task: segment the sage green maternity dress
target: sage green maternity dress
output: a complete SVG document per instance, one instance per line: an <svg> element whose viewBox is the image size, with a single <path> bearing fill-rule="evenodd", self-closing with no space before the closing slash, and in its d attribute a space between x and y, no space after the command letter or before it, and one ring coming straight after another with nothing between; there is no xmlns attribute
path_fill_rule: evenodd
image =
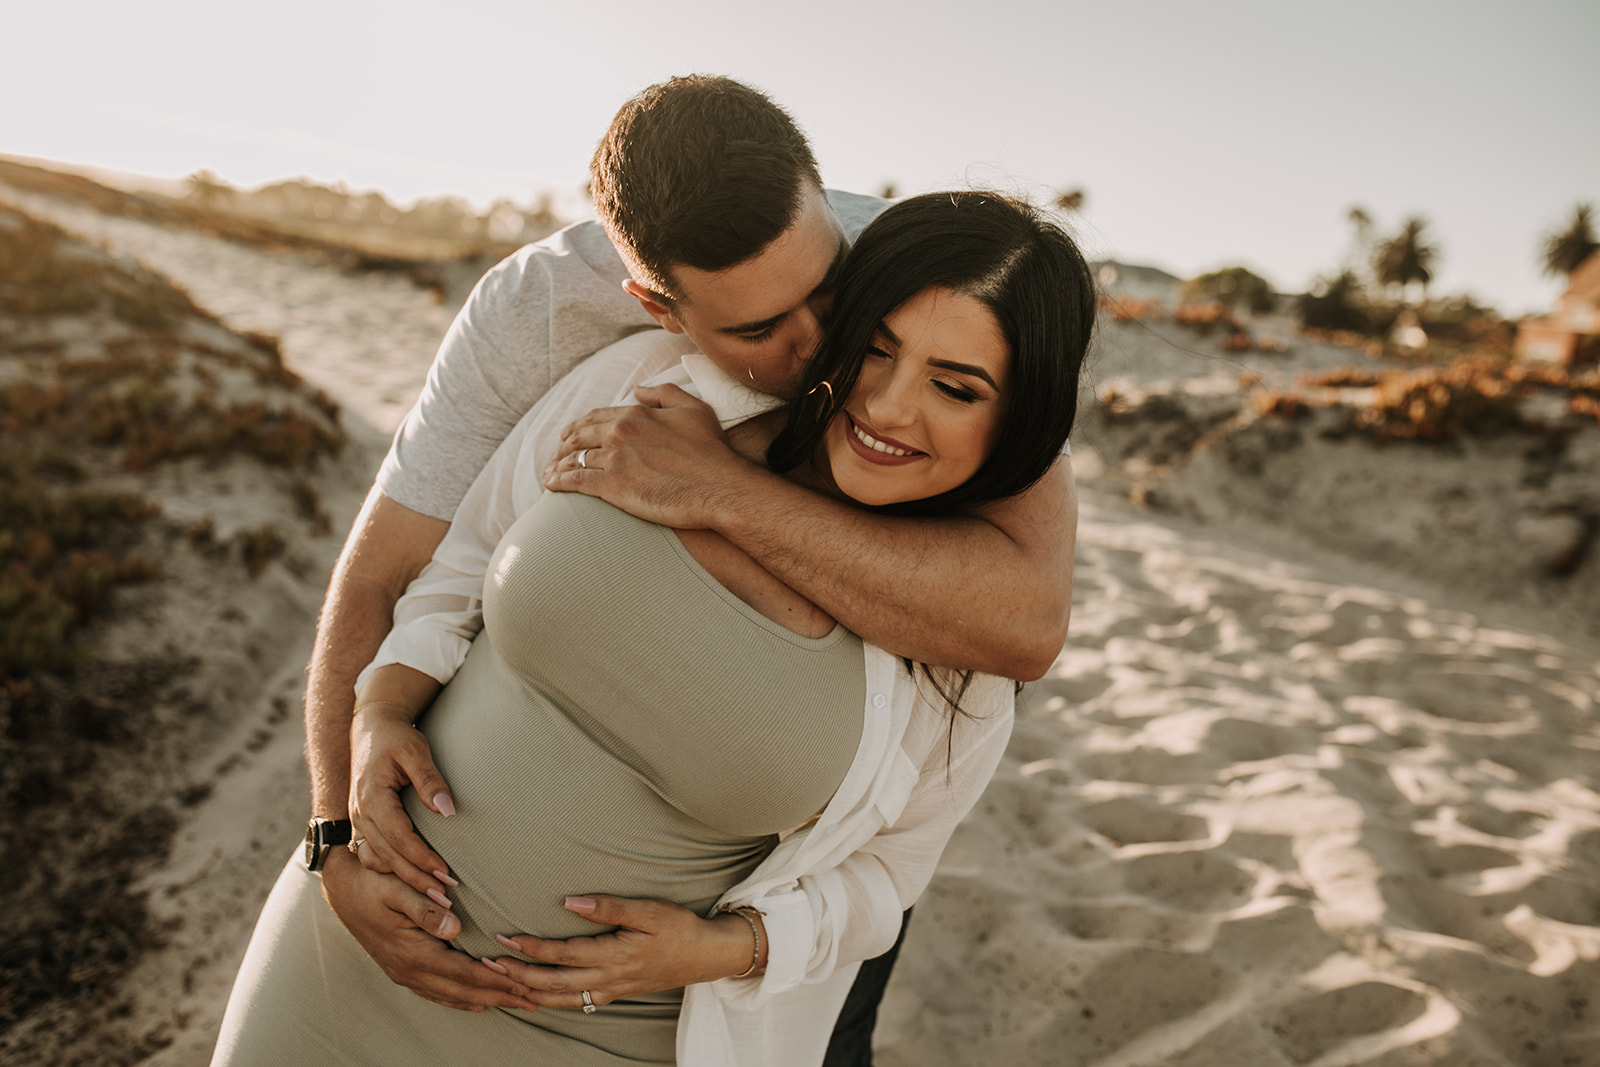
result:
<svg viewBox="0 0 1600 1067"><path fill-rule="evenodd" d="M864 701L863 651L859 639L840 628L817 640L800 636L765 618L724 589L692 558L674 533L579 494L548 494L513 525L496 551L485 587L484 628L459 672L420 722L455 798L458 815L440 819L406 793L407 811L462 884L450 894L465 928L455 946L476 957L506 955L493 934L523 932L559 939L605 931L562 908L566 895L594 892L671 900L702 914L760 863L778 838L822 810L846 774L860 741ZM291 859L267 902L233 991L214 1062L232 1064L338 1062L394 1065L487 1062L572 1065L672 1062L681 990L611 1004L590 1015L563 1010L461 1012L433 1004L392 983L342 928L321 899L319 880Z"/></svg>

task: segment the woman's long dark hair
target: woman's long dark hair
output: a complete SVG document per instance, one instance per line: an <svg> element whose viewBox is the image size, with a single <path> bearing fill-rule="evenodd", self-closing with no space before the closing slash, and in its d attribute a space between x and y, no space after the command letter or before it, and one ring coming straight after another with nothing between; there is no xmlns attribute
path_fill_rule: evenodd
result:
<svg viewBox="0 0 1600 1067"><path fill-rule="evenodd" d="M874 510L903 515L950 515L1025 491L1048 471L1068 437L1075 418L1079 374L1094 328L1096 303L1091 270L1069 235L1030 206L996 193L971 191L926 194L892 205L864 230L846 258L828 327L818 351L805 368L798 398L767 454L769 467L783 473L812 459L832 418L850 395L880 324L892 311L923 290L938 286L979 300L993 312L1011 353L1010 397L997 442L980 469L963 485L929 498L884 506Z"/></svg>
<svg viewBox="0 0 1600 1067"><path fill-rule="evenodd" d="M1010 397L995 446L977 472L961 486L929 498L873 508L884 513L919 516L960 514L980 504L1020 494L1038 481L1057 459L1075 420L1079 375L1094 329L1097 298L1090 268L1070 236L1031 206L992 192L969 191L926 194L890 206L861 234L844 263L831 317L818 353L807 364L798 396L766 455L771 469L784 473L812 460L832 419L851 394L879 326L888 314L926 288L941 287L979 300L993 312L1011 353ZM923 663L923 674L957 714L973 671L936 671Z"/></svg>

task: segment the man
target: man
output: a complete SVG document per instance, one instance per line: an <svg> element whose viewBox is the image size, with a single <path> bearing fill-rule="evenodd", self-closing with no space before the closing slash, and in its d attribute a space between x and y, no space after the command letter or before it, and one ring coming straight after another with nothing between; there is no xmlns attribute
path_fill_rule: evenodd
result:
<svg viewBox="0 0 1600 1067"><path fill-rule="evenodd" d="M653 326L684 335L724 372L769 393L785 394L818 338L835 271L851 239L883 202L824 192L811 151L791 120L759 93L726 79L685 78L650 88L622 109L593 161L595 199L606 229L583 223L518 254L485 277L448 334L418 405L407 418L347 542L325 602L306 698L314 816L335 821L347 815L353 682L388 630L394 603L436 547L466 486L504 434L541 395L587 354L629 333ZM934 523L887 520L773 487L758 469L732 455L696 409L673 400L631 435L663 446L634 453L614 433L607 446L623 476L622 454L642 456L641 466L697 466L719 473L718 511L753 518L722 531L769 569L867 640L916 659L1026 678L1040 676L1062 645L1069 607L1075 504L1065 464L1027 494L979 519ZM530 1006L530 991L442 944L459 927L444 905L446 880L427 898L393 877L368 873L344 849L323 849L324 895L347 928L392 978L431 1000L467 1009ZM880 978L854 1028L857 1045L842 1062L865 1062ZM407 776L442 812L451 810L448 788L435 772ZM625 389L599 401L625 401ZM689 524L713 524L700 513Z"/></svg>

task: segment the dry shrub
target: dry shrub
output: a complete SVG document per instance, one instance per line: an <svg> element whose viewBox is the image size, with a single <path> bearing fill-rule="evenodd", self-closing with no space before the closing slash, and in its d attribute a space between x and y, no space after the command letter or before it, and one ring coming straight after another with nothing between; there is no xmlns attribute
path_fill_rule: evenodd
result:
<svg viewBox="0 0 1600 1067"><path fill-rule="evenodd" d="M40 671L62 672L76 665L83 655L74 639L75 632L98 615L115 586L150 579L160 570L153 562L129 556L122 546L129 540L124 531L157 513L156 505L135 495L91 492L55 493L42 486L26 464L9 455L0 474L0 510L8 519L0 534L0 679L21 679Z"/></svg>
<svg viewBox="0 0 1600 1067"><path fill-rule="evenodd" d="M6 281L0 288L0 310L18 317L76 314L91 310L100 303L100 288L96 275L81 258L62 255L60 245L65 234L58 228L19 213L8 213L6 217L18 220L14 225L0 226L0 277Z"/></svg>
<svg viewBox="0 0 1600 1067"><path fill-rule="evenodd" d="M237 536L243 560L252 577L259 576L266 567L285 552L288 544L275 525L269 523L253 530L241 531Z"/></svg>
<svg viewBox="0 0 1600 1067"><path fill-rule="evenodd" d="M1381 440L1439 441L1463 435L1490 436L1529 427L1519 404L1534 388L1556 389L1570 394L1570 411L1600 419L1600 375L1572 374L1563 367L1507 363L1490 356L1412 370L1384 370L1345 368L1298 376L1298 388L1366 388L1374 390L1374 399L1354 420L1355 427ZM1256 394L1251 398L1259 414L1296 414L1298 410L1281 410L1279 394Z"/></svg>
<svg viewBox="0 0 1600 1067"><path fill-rule="evenodd" d="M283 365L283 360L281 348L281 340L278 336L262 331L247 330L240 333L242 338L261 350L271 358L273 362L279 365Z"/></svg>
<svg viewBox="0 0 1600 1067"><path fill-rule="evenodd" d="M338 455L346 440L335 425L288 408L273 408L261 403L224 404L205 393L185 403L168 383L173 371L171 360L113 355L103 359L56 362L56 380L44 383L22 381L0 389L0 429L13 436L31 432L65 442L82 440L96 447L122 449L122 461L130 470L145 470L162 461L193 456L249 455L273 465L297 469L324 455ZM324 412L328 406L313 395L312 402Z"/></svg>
<svg viewBox="0 0 1600 1067"><path fill-rule="evenodd" d="M215 520L210 516L205 516L188 524L184 530L184 537L192 545L198 548L209 546L215 543L216 537Z"/></svg>
<svg viewBox="0 0 1600 1067"><path fill-rule="evenodd" d="M1357 425L1383 438L1435 441L1467 434L1486 437L1519 428L1524 424L1518 408L1516 384L1491 368L1476 363L1459 363L1447 367L1385 374L1377 385L1377 396L1372 406L1358 416Z"/></svg>
<svg viewBox="0 0 1600 1067"><path fill-rule="evenodd" d="M1141 322L1158 319L1163 316L1164 309L1158 300L1139 300L1102 294L1098 297L1098 305L1101 311L1109 315L1118 323Z"/></svg>
<svg viewBox="0 0 1600 1067"><path fill-rule="evenodd" d="M332 517L323 509L320 495L314 486L304 478L297 477L290 485L290 492L300 516L311 524L313 535L322 536L332 532Z"/></svg>
<svg viewBox="0 0 1600 1067"><path fill-rule="evenodd" d="M1217 302L1181 304L1173 314L1173 321L1181 325L1187 326L1199 336L1208 336L1214 329L1221 328L1228 333L1233 334L1243 333L1243 327L1228 308Z"/></svg>
<svg viewBox="0 0 1600 1067"><path fill-rule="evenodd" d="M0 225L0 279L0 311L21 319L85 314L102 309L139 330L166 331L187 315L204 315L184 291L166 280L144 272L123 269L111 261L62 245L67 236L60 228L11 208L4 212L5 225Z"/></svg>
<svg viewBox="0 0 1600 1067"><path fill-rule="evenodd" d="M1373 369L1349 367L1344 367L1321 372L1303 372L1296 377L1297 385L1308 388L1322 387L1329 388L1368 388L1376 386L1382 378L1383 372Z"/></svg>
<svg viewBox="0 0 1600 1067"><path fill-rule="evenodd" d="M1309 327L1301 327L1300 334L1311 341L1366 351L1370 351L1371 343L1366 334L1353 330L1334 330ZM1381 342L1378 349L1381 351Z"/></svg>
<svg viewBox="0 0 1600 1067"><path fill-rule="evenodd" d="M244 455L297 472L344 445L331 400L308 392L283 364L276 339L261 334L246 338L251 348L222 349L180 340L172 329L193 317L206 317L183 292L159 277L98 256L55 227L0 205L0 314L23 321L88 312L111 314L136 330L111 340L92 358L65 359L53 351L29 368L28 375L0 387L0 624L0 681L63 674L89 660L78 631L101 612L115 587L156 575L156 564L132 555L141 525L157 508L140 496L79 490L89 471L116 464L137 471L180 457ZM299 392L280 409L261 402L229 403L218 398L221 368L243 369L264 385ZM242 555L253 574L284 551L285 541L273 528L266 527L243 536ZM303 477L295 500L319 530L328 523ZM186 535L194 547L216 551L213 525L191 525ZM177 384L186 369L205 391L198 394Z"/></svg>
<svg viewBox="0 0 1600 1067"><path fill-rule="evenodd" d="M1258 389L1251 392L1250 401L1254 410L1258 416L1276 416L1288 418L1297 418L1307 413L1310 406L1305 399L1296 393Z"/></svg>

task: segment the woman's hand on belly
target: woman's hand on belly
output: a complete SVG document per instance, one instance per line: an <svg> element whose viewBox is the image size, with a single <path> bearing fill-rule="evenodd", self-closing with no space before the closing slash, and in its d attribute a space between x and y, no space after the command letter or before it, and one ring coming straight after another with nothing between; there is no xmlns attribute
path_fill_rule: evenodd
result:
<svg viewBox="0 0 1600 1067"><path fill-rule="evenodd" d="M765 937L763 933L759 960L754 960L755 942L749 921L740 915L719 915L709 921L678 905L663 900L634 900L600 895L568 898L567 909L596 923L619 927L610 934L551 941L527 935L497 936L501 943L539 962L530 964L509 956L485 962L529 989L526 998L548 1007L574 1010L583 1007L582 991L588 990L596 1005L746 973L755 961L759 967L765 964ZM594 908L585 910L584 902L592 902Z"/></svg>

